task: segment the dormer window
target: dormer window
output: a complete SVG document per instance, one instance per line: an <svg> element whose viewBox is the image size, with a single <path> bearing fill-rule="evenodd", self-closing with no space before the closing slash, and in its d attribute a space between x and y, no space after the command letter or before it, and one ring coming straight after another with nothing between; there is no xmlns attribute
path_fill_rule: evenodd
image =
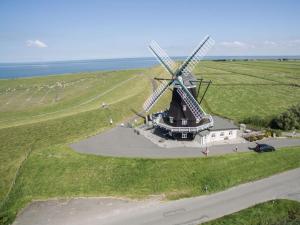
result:
<svg viewBox="0 0 300 225"><path fill-rule="evenodd" d="M187 138L187 133L182 133L182 138L185 139Z"/></svg>
<svg viewBox="0 0 300 225"><path fill-rule="evenodd" d="M174 117L169 117L169 122L172 123L174 122Z"/></svg>
<svg viewBox="0 0 300 225"><path fill-rule="evenodd" d="M187 125L187 119L182 119L182 125Z"/></svg>
<svg viewBox="0 0 300 225"><path fill-rule="evenodd" d="M183 111L186 111L186 105L183 105Z"/></svg>

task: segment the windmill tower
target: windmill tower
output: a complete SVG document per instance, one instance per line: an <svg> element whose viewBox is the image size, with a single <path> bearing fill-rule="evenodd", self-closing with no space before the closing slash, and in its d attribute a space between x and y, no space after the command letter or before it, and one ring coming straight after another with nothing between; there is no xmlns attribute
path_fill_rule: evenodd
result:
<svg viewBox="0 0 300 225"><path fill-rule="evenodd" d="M197 82L202 81L197 79L192 73L193 70L197 64L206 54L214 42L208 35L197 47L190 56L184 61L180 67L176 69L176 64L160 47L155 41L151 42L149 48L161 64L167 71L171 75L171 79L163 79L161 84L145 102L143 108L145 112L149 112L158 100L168 89L172 89L172 101L171 99L169 110L153 116L153 125L157 128L167 131L170 136L176 139L193 139L196 134L213 126L213 121L212 116L206 114L200 105L203 98L209 86L210 82L209 82L200 102L197 101L199 90L197 92Z"/></svg>

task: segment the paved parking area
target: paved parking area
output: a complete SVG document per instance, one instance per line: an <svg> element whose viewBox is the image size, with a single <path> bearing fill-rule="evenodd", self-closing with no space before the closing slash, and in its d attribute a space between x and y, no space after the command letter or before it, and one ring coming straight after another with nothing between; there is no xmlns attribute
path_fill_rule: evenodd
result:
<svg viewBox="0 0 300 225"><path fill-rule="evenodd" d="M69 145L76 151L82 153L100 155L106 156L123 157L152 158L167 158L190 157L204 157L203 153L204 148L198 147L186 147L183 145L179 145L182 147L168 148L163 148L158 146L143 136L136 134L132 128L116 127L106 132L96 135L84 140ZM223 154L234 153L235 146L237 146L239 152L243 152L252 151L248 149L256 145L256 143L249 143L231 144L212 146L209 147L209 155L219 155ZM276 148L291 146L300 146L300 139L276 138L271 138L258 141L260 143L265 143L273 146Z"/></svg>

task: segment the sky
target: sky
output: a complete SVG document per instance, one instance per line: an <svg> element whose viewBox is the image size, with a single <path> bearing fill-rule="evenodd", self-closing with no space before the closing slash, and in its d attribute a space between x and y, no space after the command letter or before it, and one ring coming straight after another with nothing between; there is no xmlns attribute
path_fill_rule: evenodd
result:
<svg viewBox="0 0 300 225"><path fill-rule="evenodd" d="M0 62L18 62L93 59L137 57L148 57L152 56L147 47L151 40L155 40L172 56L179 56L188 55L194 48L206 35L209 35L217 42L208 55L222 56L275 55L300 55L300 0L269 0L235 1L231 0L221 1L208 1L196 0L192 1L160 0L119 0L84 0L0 0Z"/></svg>

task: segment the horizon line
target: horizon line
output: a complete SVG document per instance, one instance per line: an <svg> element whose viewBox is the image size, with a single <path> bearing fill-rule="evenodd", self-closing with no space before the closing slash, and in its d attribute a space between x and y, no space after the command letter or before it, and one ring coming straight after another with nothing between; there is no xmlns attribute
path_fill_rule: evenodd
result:
<svg viewBox="0 0 300 225"><path fill-rule="evenodd" d="M68 59L48 60L44 60L38 61L34 60L30 61L13 61L1 62L0 60L0 64L16 64L21 63L19 64L38 63L57 63L62 62L81 61L88 61L107 60L113 60L132 59L156 59L155 57L149 56L139 56L137 57L121 57L103 58L99 58L79 59ZM290 55L291 54L283 55L275 54L273 55L212 55L206 56L202 59L213 57L245 57L247 59L246 57L259 57L257 58L258 59L262 59L262 58L258 58L260 57L299 57L300 60L300 54ZM184 56L169 56L172 58L181 58L188 57L183 55ZM297 59L299 58L294 58Z"/></svg>

